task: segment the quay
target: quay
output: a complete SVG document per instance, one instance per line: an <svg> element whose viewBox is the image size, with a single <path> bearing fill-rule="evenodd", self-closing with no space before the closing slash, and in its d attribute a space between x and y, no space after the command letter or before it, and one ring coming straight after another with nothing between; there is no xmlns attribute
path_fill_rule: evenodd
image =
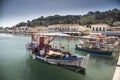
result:
<svg viewBox="0 0 120 80"><path fill-rule="evenodd" d="M120 55L119 55L118 61L116 66L116 69L114 73L113 80L120 80ZM120 54L120 53L119 53Z"/></svg>

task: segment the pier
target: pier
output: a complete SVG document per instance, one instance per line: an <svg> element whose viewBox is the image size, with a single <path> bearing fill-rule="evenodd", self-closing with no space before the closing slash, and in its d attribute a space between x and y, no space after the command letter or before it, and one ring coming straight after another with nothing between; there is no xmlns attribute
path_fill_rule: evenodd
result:
<svg viewBox="0 0 120 80"><path fill-rule="evenodd" d="M114 72L113 80L120 80L120 55L119 55L118 61L116 66L115 72ZM120 54L120 53L119 53Z"/></svg>

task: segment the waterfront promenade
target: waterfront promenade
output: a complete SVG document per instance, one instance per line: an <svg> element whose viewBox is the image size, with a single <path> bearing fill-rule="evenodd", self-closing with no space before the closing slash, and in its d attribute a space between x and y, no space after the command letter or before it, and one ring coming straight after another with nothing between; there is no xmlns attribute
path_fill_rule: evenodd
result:
<svg viewBox="0 0 120 80"><path fill-rule="evenodd" d="M120 80L120 55L119 55L118 61L116 66L116 69L114 73L113 80ZM119 53L120 54L120 53Z"/></svg>

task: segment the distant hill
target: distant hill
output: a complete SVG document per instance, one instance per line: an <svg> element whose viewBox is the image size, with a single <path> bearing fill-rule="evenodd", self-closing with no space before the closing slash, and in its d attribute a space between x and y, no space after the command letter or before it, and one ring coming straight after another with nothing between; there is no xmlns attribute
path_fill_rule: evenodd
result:
<svg viewBox="0 0 120 80"><path fill-rule="evenodd" d="M105 12L96 11L94 12L90 11L85 15L67 15L65 16L57 15L45 17L42 16L36 19L34 19L30 21L29 20L26 22L22 22L18 24L17 23L15 27L25 26L27 25L29 27L39 26L43 25L41 26L46 26L54 24L74 24L87 25L89 26L90 24L103 23L107 24L111 26L112 26L113 22L120 21L120 9L112 9L114 10L103 11Z"/></svg>

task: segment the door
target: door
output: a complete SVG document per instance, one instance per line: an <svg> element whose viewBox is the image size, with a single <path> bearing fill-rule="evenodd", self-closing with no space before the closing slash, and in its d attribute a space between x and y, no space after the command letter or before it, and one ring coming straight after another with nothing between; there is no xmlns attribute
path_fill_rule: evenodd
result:
<svg viewBox="0 0 120 80"><path fill-rule="evenodd" d="M43 47L44 45L44 37L40 37L39 42L40 47Z"/></svg>

